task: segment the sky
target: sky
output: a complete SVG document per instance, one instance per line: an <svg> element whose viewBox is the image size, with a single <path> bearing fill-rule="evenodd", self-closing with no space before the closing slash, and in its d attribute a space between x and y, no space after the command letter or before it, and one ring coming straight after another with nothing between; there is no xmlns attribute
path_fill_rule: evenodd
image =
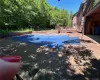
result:
<svg viewBox="0 0 100 80"><path fill-rule="evenodd" d="M83 0L59 0L61 1L55 0L47 0L48 4L54 7L56 7L60 9L64 9L63 8L69 12L70 14L71 10L74 14L75 13L77 12L79 8L81 3Z"/></svg>

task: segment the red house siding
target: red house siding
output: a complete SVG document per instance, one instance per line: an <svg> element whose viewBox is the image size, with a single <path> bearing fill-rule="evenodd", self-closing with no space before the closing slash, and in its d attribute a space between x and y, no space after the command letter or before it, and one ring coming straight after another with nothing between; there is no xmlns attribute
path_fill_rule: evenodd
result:
<svg viewBox="0 0 100 80"><path fill-rule="evenodd" d="M100 26L100 5L99 3L96 7L91 10L89 11L91 12L89 12L85 15L86 19L84 29L85 34L97 34L97 28L96 30L97 26ZM98 29L100 29L99 27ZM99 32L99 34L100 34L100 33Z"/></svg>

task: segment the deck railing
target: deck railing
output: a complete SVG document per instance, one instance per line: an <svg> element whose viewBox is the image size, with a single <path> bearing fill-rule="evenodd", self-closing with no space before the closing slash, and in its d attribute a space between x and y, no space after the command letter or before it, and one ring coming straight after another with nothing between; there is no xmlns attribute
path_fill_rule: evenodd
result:
<svg viewBox="0 0 100 80"><path fill-rule="evenodd" d="M87 0L86 2L85 0L84 11L83 9L83 14L85 14L93 9L99 4L100 4L100 0Z"/></svg>

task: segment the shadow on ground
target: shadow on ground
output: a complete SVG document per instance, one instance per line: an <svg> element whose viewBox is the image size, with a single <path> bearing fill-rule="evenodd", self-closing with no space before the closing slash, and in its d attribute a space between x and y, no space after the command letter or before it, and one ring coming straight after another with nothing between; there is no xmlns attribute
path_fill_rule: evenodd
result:
<svg viewBox="0 0 100 80"><path fill-rule="evenodd" d="M99 79L100 73L100 60L98 60L94 58L92 58L92 55L90 51L90 53L86 53L89 51L87 51L83 53L83 51L79 50L80 54L73 54L75 53L71 54L72 53L68 52L68 50L64 51L66 53L63 56L59 57L58 54L59 51L56 49L52 51L53 50L47 51L37 52L37 49L41 46L30 44L31 43L26 43L14 41L9 38L7 40L7 38L5 39L1 39L0 42L0 50L1 54L0 55L14 55L21 56L22 58L22 64L21 69L18 74L25 80L65 80L69 79L76 80L86 80L86 78L95 78ZM90 61L89 63L85 63L83 66L86 66L82 72L84 73L84 75L80 74L74 74L74 70L70 69L71 63L69 63L69 56L72 56L70 55L76 56L75 58L76 62L82 61L80 60L85 60L89 59ZM39 69L39 70L35 76L33 76L34 74L34 69ZM79 67L80 66L82 65L80 65L77 63ZM69 47L71 51L71 49L73 48ZM77 48L76 49L77 51Z"/></svg>
<svg viewBox="0 0 100 80"><path fill-rule="evenodd" d="M87 40L81 39L81 42L86 43L93 43L93 41L91 40Z"/></svg>
<svg viewBox="0 0 100 80"><path fill-rule="evenodd" d="M99 43L100 43L100 35L86 35L89 37Z"/></svg>
<svg viewBox="0 0 100 80"><path fill-rule="evenodd" d="M87 78L88 77L90 78L88 79L93 79L98 80L96 79L100 80L100 60L98 60L94 58L95 59L91 59L89 64L88 65L90 66L83 71Z"/></svg>

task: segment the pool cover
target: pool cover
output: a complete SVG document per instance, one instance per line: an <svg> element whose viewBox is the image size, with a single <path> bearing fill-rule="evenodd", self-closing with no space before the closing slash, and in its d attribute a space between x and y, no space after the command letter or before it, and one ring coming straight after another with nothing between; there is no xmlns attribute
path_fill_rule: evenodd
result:
<svg viewBox="0 0 100 80"><path fill-rule="evenodd" d="M72 37L64 35L42 35L37 34L33 35L26 35L22 36L12 37L13 40L21 41L25 42L29 42L40 46L45 46L51 48L59 48L63 46L65 44L80 44L80 41L78 37Z"/></svg>

